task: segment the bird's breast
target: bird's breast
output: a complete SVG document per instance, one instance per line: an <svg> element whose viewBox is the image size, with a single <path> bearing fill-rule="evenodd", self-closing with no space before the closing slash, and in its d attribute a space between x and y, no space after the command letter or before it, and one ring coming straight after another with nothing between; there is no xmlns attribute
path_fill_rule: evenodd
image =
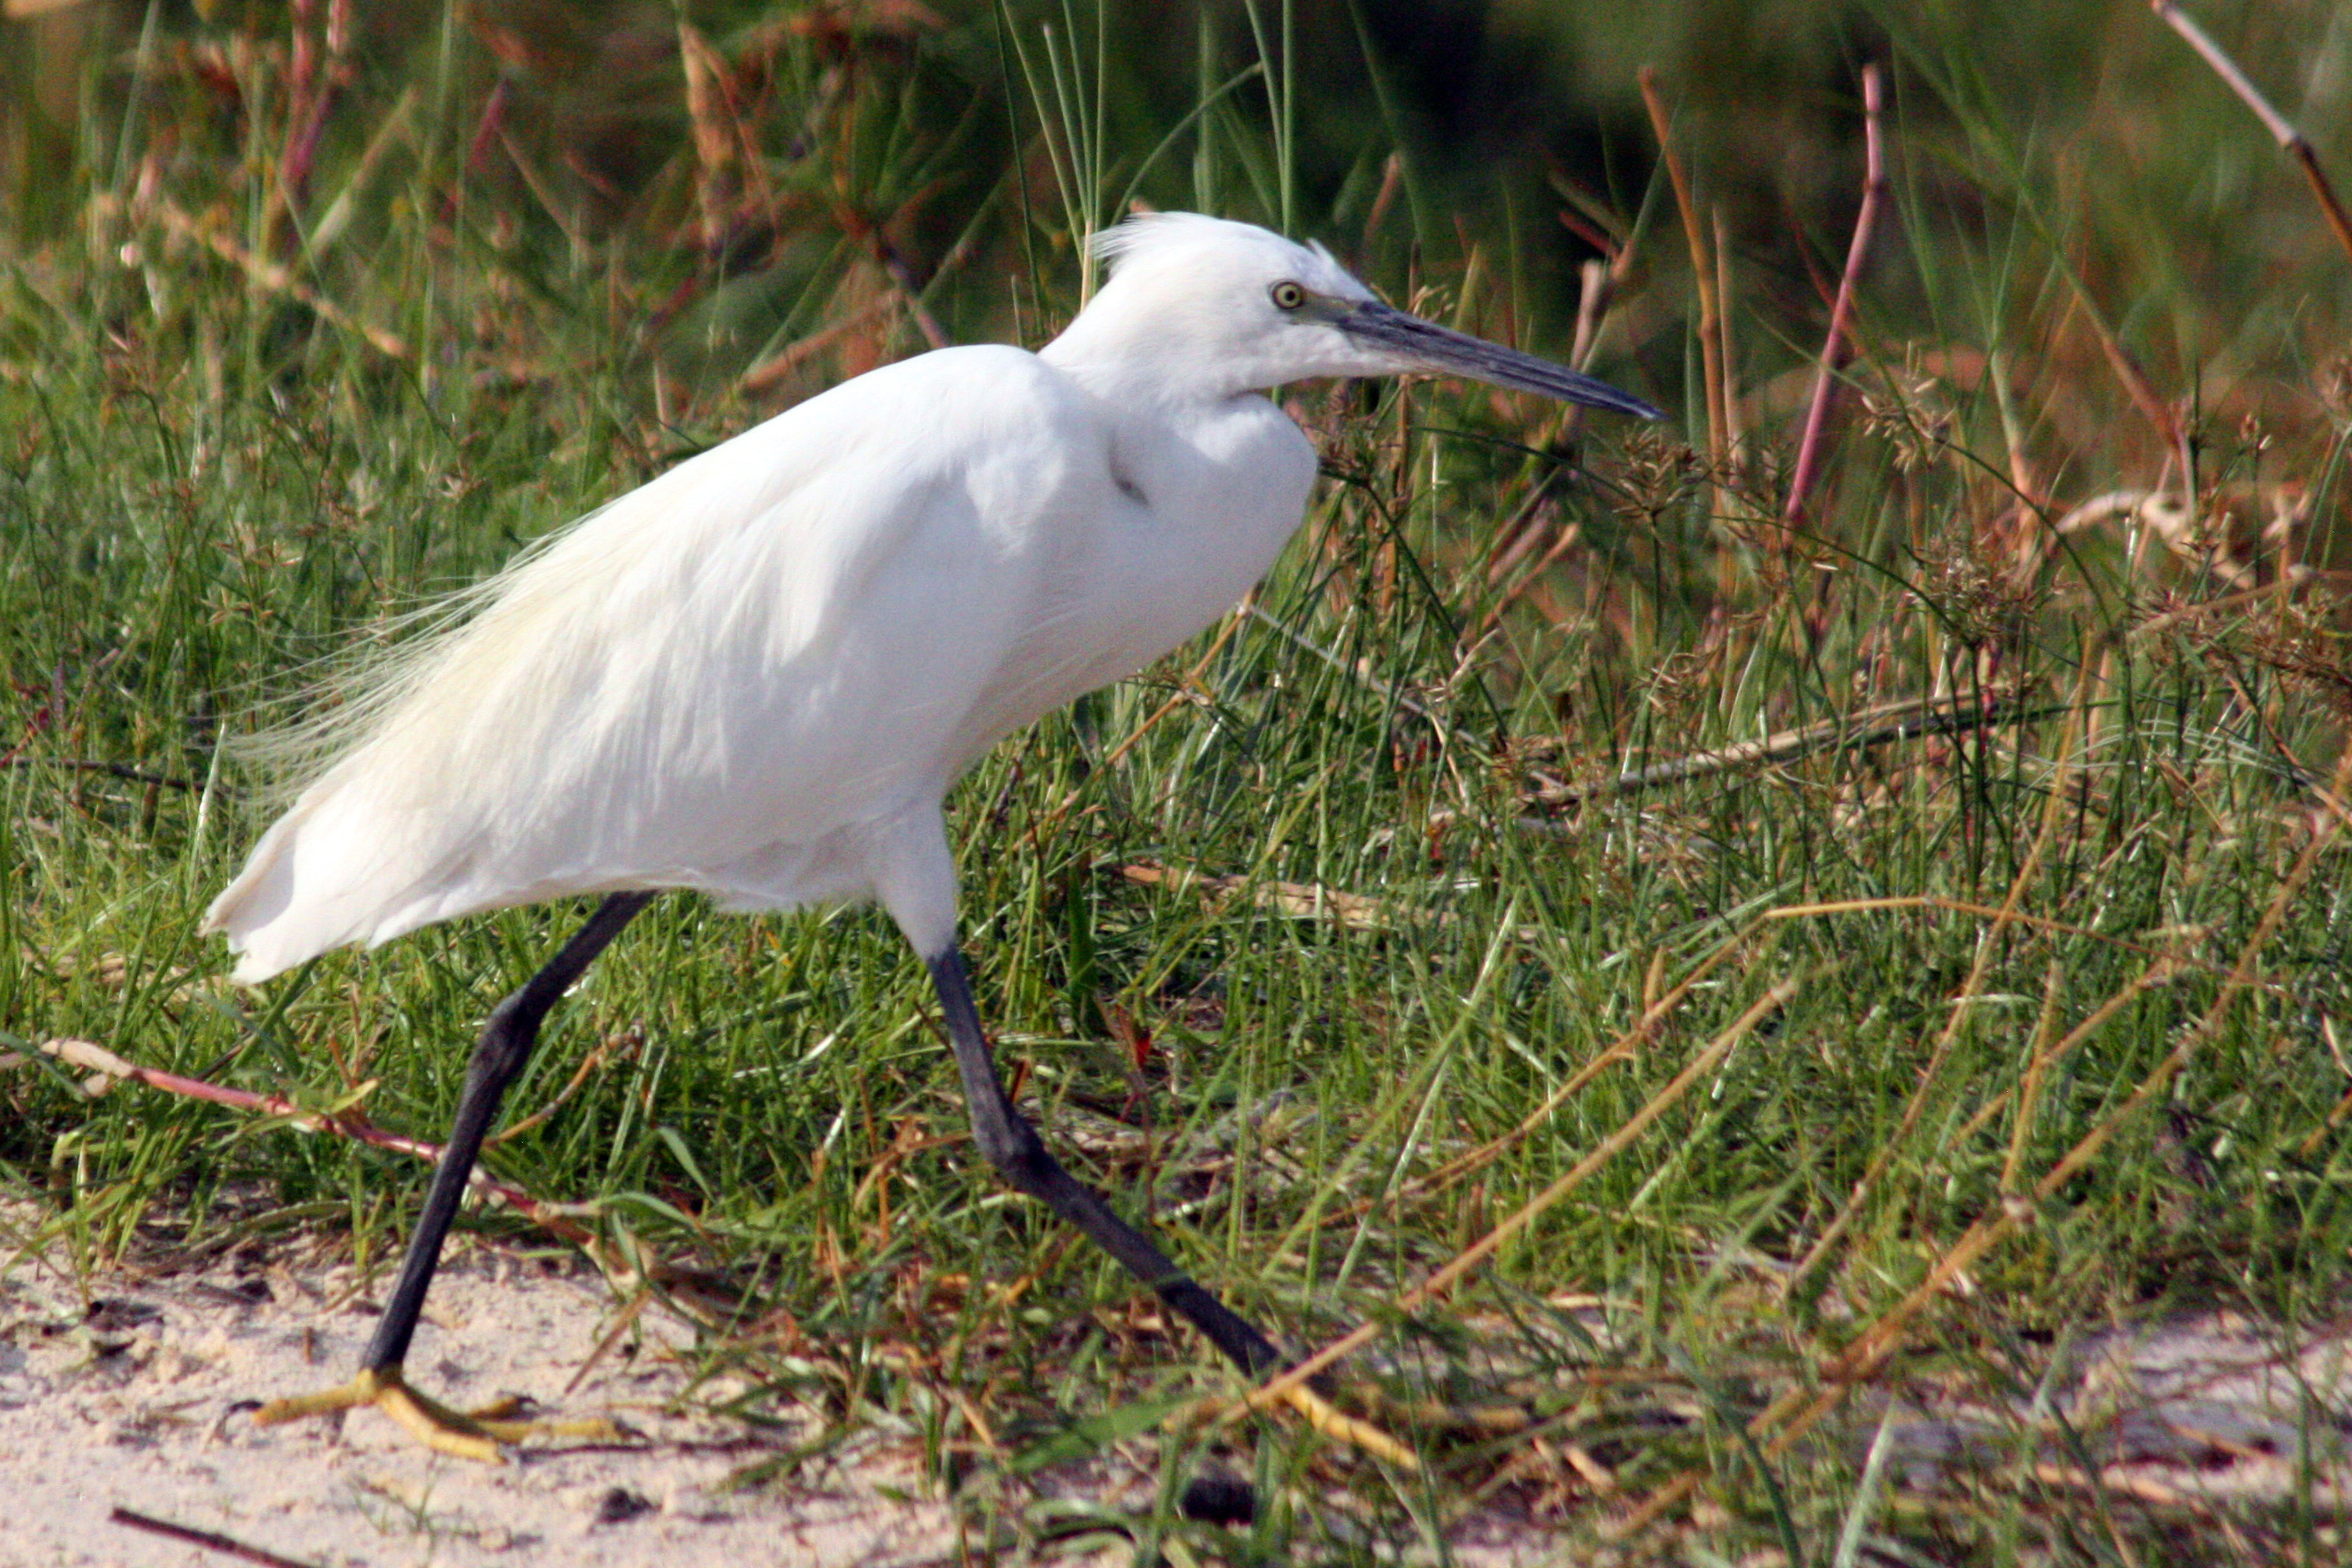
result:
<svg viewBox="0 0 2352 1568"><path fill-rule="evenodd" d="M1315 474L1314 450L1292 421L1264 398L1252 395L1175 416L1123 422L1111 427L1102 460L1102 504L1062 571L1039 625L1053 628L1062 658L1039 649L1044 664L1067 671L1048 706L1134 673L1184 643L1225 612L1265 574L1300 523Z"/></svg>

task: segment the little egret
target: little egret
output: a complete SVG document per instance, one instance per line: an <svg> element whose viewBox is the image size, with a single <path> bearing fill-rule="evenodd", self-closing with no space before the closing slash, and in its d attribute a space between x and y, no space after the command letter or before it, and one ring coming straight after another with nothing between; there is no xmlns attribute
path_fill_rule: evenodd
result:
<svg viewBox="0 0 2352 1568"><path fill-rule="evenodd" d="M1310 443L1262 392L1297 379L1439 372L1654 419L1655 409L1587 375L1437 326L1383 304L1323 251L1240 223L1164 214L1129 221L1099 239L1110 278L1064 332L1036 354L1003 346L950 347L863 374L677 466L524 554L457 603L453 625L395 653L311 735L322 761L205 917L238 953L237 979L257 982L341 945L378 945L430 924L499 907L593 893L603 902L547 966L493 1009L474 1050L453 1127L361 1372L345 1386L264 1406L263 1422L375 1404L441 1450L491 1460L524 1427L467 1416L409 1389L401 1372L439 1253L486 1134L553 1004L659 889L698 889L735 911L871 898L887 909L931 973L981 1152L1005 1179L1076 1225L1251 1375L1279 1365L1277 1350L1060 1166L1001 1087L957 946L955 875L941 810L946 790L992 744L1055 706L1137 671L1205 627L1253 586L1300 524L1318 464Z"/></svg>

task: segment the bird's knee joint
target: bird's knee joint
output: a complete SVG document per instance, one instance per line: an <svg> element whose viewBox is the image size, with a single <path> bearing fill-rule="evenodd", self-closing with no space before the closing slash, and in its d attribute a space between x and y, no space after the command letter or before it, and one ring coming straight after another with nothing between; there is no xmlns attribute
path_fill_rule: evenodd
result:
<svg viewBox="0 0 2352 1568"><path fill-rule="evenodd" d="M485 1024L473 1052L471 1065L475 1071L500 1079L517 1069L529 1053L537 1034L538 1018L519 1006L520 997L509 996L494 1008Z"/></svg>
<svg viewBox="0 0 2352 1568"><path fill-rule="evenodd" d="M1011 1184L1024 1191L1035 1193L1060 1169L1034 1129L1024 1120L1014 1118L1007 1124L982 1124L975 1127L975 1140L991 1165Z"/></svg>

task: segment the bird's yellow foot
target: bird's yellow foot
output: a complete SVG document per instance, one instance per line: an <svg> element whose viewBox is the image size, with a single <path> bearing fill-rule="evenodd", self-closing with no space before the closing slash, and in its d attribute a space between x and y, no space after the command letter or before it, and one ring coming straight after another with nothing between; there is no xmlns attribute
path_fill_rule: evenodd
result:
<svg viewBox="0 0 2352 1568"><path fill-rule="evenodd" d="M520 1402L509 1399L470 1413L457 1411L407 1386L399 1367L363 1370L341 1387L266 1403L253 1416L257 1425L269 1426L372 1406L392 1416L426 1446L445 1454L488 1463L504 1463L502 1447L537 1435L617 1441L626 1435L613 1422L600 1418L578 1420L516 1419Z"/></svg>

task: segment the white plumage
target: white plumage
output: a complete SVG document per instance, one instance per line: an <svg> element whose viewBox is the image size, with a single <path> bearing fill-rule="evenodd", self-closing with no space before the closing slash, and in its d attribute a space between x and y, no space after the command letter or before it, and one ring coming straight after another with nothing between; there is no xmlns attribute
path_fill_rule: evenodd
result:
<svg viewBox="0 0 2352 1568"><path fill-rule="evenodd" d="M1154 224L1079 324L1039 356L1003 347L953 348L874 371L704 453L583 520L502 574L474 617L402 664L338 758L270 831L207 915L239 951L238 978L259 980L339 944L378 944L436 920L563 894L645 887L698 887L737 908L776 908L876 892L877 858L926 854L944 790L988 746L1045 711L1159 657L1233 602L1267 566L1297 523L1315 467L1310 447L1263 398L1193 400L1122 418L1118 307L1159 249L1164 265L1208 224ZM942 910L908 907L937 944Z"/></svg>
<svg viewBox="0 0 2352 1568"><path fill-rule="evenodd" d="M1066 332L1036 355L1001 346L941 350L854 379L680 465L530 551L475 597L478 612L390 666L332 744L333 758L267 834L206 916L240 954L236 977L257 981L341 944L379 944L437 920L560 895L659 887L698 888L741 910L878 894L927 955L952 939L953 888L938 810L951 782L996 740L1056 706L1144 666L1213 621L1265 571L1301 518L1316 466L1309 444L1258 391L1299 377L1450 368L1523 385L1493 371L1542 365L1387 310L1324 253L1241 224L1176 214L1130 222L1106 236L1112 277ZM1269 292L1286 287L1307 303L1286 309Z"/></svg>

